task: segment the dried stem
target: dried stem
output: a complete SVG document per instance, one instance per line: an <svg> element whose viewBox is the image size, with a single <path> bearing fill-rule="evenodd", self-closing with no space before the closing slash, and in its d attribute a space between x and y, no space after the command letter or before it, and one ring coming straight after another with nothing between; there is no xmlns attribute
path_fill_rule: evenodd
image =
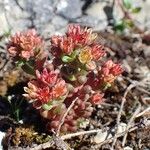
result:
<svg viewBox="0 0 150 150"><path fill-rule="evenodd" d="M83 131L75 133L65 135L61 136L61 139L66 140L66 139L70 139L70 138L82 135L89 134L97 133L101 131L101 129L94 129L96 130L84 131Z"/></svg>
<svg viewBox="0 0 150 150"><path fill-rule="evenodd" d="M125 102L126 102L126 97L129 91L133 88L139 84L132 84L129 86L128 87L125 92L123 97L122 100L121 106L117 117L117 124L116 133L113 140L112 147L111 148L113 149L117 139L117 134L120 121L121 116Z"/></svg>
<svg viewBox="0 0 150 150"><path fill-rule="evenodd" d="M137 118L146 114L146 113L150 113L150 107L147 108L143 111L135 116L135 118Z"/></svg>
<svg viewBox="0 0 150 150"><path fill-rule="evenodd" d="M136 109L129 121L127 125L126 131L130 130L129 129L131 126L133 122L136 117L136 115L140 112L141 106L141 105L140 103L137 109ZM129 132L127 132L126 133L123 138L122 145L124 147L128 133Z"/></svg>
<svg viewBox="0 0 150 150"><path fill-rule="evenodd" d="M117 139L118 138L122 136L128 132L131 132L136 130L139 129L139 126L136 125L132 127L127 131L127 130L123 132L119 133L116 134ZM105 144L107 144L113 142L114 138L114 137L107 139L99 144L96 145L96 148L98 148ZM144 128L145 128L145 127L150 125L150 121L148 121L145 126L141 127Z"/></svg>

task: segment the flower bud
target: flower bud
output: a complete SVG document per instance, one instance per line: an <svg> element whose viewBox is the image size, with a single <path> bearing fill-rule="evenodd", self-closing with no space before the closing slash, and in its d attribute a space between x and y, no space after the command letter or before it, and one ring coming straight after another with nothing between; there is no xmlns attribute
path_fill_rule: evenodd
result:
<svg viewBox="0 0 150 150"><path fill-rule="evenodd" d="M48 111L46 110L42 110L41 108L40 113L43 118L47 118L48 120Z"/></svg>
<svg viewBox="0 0 150 150"><path fill-rule="evenodd" d="M79 83L83 84L87 81L87 77L85 76L79 76L78 79Z"/></svg>
<svg viewBox="0 0 150 150"><path fill-rule="evenodd" d="M74 89L73 85L69 84L67 84L67 88L69 92L74 92Z"/></svg>
<svg viewBox="0 0 150 150"><path fill-rule="evenodd" d="M59 121L52 121L50 124L51 127L53 128L57 128L59 125Z"/></svg>
<svg viewBox="0 0 150 150"><path fill-rule="evenodd" d="M84 89L85 93L90 93L92 91L92 87L90 85L86 85L85 87L84 85Z"/></svg>
<svg viewBox="0 0 150 150"><path fill-rule="evenodd" d="M96 65L94 61L91 61L86 64L86 69L90 71L94 70L96 67Z"/></svg>

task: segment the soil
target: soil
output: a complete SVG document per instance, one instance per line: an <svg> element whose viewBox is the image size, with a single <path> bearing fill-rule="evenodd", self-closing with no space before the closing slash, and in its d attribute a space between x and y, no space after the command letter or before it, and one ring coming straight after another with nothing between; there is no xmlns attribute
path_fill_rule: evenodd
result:
<svg viewBox="0 0 150 150"><path fill-rule="evenodd" d="M87 131L95 129L102 129L103 132L107 131L111 133L113 139L112 141L108 140L101 142L103 143L95 142L94 140L98 133L91 134L87 134L74 137L64 141L58 139L59 142L55 142L52 147L46 149L65 149L67 146L75 150L110 150L114 141L114 137L116 132L115 128L117 127L117 119L124 94L127 88L132 84L137 83L142 83L128 91L126 98L125 104L122 111L120 120L119 122L127 125L134 114L138 107L140 107L140 112L144 111L149 107L150 103L150 39L150 35L130 35L129 37L120 35L113 34L108 32L99 32L99 41L102 42L102 38L104 43L108 48L108 58L114 58L114 61L118 61L123 65L125 70L122 76L119 77L115 84L106 94L104 103L100 106L96 106L92 115L89 119L89 123L82 129L79 129L79 131ZM7 61L1 68L1 72L2 76L0 82L1 83L0 90L2 96L0 98L0 131L7 132L6 138L2 141L5 149L29 149L34 146L35 148L42 143L36 143L35 139L29 143L23 144L23 140L24 139L20 138L20 144L15 148L12 141L14 133L16 128L20 127L25 128L29 128L34 127L34 132L36 132L39 136L44 133L48 136L53 134L46 131L45 124L46 120L42 119L36 110L33 109L31 104L29 104L22 96L23 92L23 87L27 84L26 79L26 75L23 74L21 70L18 70L19 74L19 78L15 79L13 84L11 85L7 82L10 77L7 76L7 80L5 78L7 72L12 73L15 69L11 61ZM147 122L150 121L150 111L140 116L133 119L130 125L130 128L135 127L135 130L131 131L128 131L127 137L124 145L122 146L123 138L125 134L117 138L114 147L115 150L128 150L124 148L128 147L137 150L146 150L150 149L150 124L147 125ZM16 108L20 107L19 116L17 116L8 100L10 96L12 98L11 102L16 106L12 106ZM2 56L8 55L2 51L1 54ZM1 64L7 60L5 59L1 59ZM23 124L16 121L18 120L23 120ZM12 81L13 76L11 76L11 81ZM46 142L43 137L43 142ZM19 104L21 100L23 103ZM14 74L14 78L15 78L16 74Z"/></svg>

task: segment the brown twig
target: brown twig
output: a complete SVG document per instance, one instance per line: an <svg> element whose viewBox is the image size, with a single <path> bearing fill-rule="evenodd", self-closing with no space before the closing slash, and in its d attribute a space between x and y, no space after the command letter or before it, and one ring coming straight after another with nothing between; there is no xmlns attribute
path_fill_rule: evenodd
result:
<svg viewBox="0 0 150 150"><path fill-rule="evenodd" d="M144 115L144 114L149 113L150 113L150 107L147 108L143 111L135 116L135 118L137 118Z"/></svg>
<svg viewBox="0 0 150 150"><path fill-rule="evenodd" d="M61 136L61 139L66 140L66 139L70 139L70 138L82 135L89 134L97 133L101 131L101 129L94 129L96 130L84 131L83 131L75 133L65 135Z"/></svg>
<svg viewBox="0 0 150 150"><path fill-rule="evenodd" d="M141 106L140 102L138 107L133 114L128 123L126 129L127 132L125 134L122 141L122 146L124 147L128 133L128 131L131 126L131 125L136 117L136 115L140 112Z"/></svg>
<svg viewBox="0 0 150 150"><path fill-rule="evenodd" d="M126 101L126 97L129 91L136 86L138 85L136 84L132 84L129 86L128 87L125 92L123 97L122 100L121 106L117 117L117 124L116 133L113 140L112 147L111 148L113 149L117 139L117 134L120 121L122 110L123 112L123 108Z"/></svg>

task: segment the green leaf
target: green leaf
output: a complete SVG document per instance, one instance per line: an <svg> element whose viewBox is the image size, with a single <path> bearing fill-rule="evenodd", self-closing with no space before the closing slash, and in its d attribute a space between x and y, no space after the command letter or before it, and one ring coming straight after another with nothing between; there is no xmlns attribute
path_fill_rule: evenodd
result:
<svg viewBox="0 0 150 150"><path fill-rule="evenodd" d="M4 31L4 37L9 37L11 34L12 29L10 28Z"/></svg>
<svg viewBox="0 0 150 150"><path fill-rule="evenodd" d="M34 67L30 65L31 64L27 62L23 65L22 66L21 68L27 73L31 75L35 75Z"/></svg>
<svg viewBox="0 0 150 150"><path fill-rule="evenodd" d="M103 90L105 91L106 90L111 87L111 84L110 83L106 83L104 86Z"/></svg>
<svg viewBox="0 0 150 150"><path fill-rule="evenodd" d="M123 0L123 4L126 9L130 9L132 6L132 2L131 1L133 0Z"/></svg>
<svg viewBox="0 0 150 150"><path fill-rule="evenodd" d="M50 104L43 104L42 107L44 110L50 110L54 107L53 106L50 102Z"/></svg>
<svg viewBox="0 0 150 150"><path fill-rule="evenodd" d="M16 67L22 67L26 62L26 60L22 58L19 58L16 62Z"/></svg>
<svg viewBox="0 0 150 150"><path fill-rule="evenodd" d="M132 9L132 13L139 13L141 11L141 7L136 7Z"/></svg>
<svg viewBox="0 0 150 150"><path fill-rule="evenodd" d="M65 55L66 56L62 56L62 58L61 58L63 62L68 63L72 62L74 59L70 57Z"/></svg>
<svg viewBox="0 0 150 150"><path fill-rule="evenodd" d="M76 79L75 75L71 75L67 77L69 78L68 79L71 81L76 81Z"/></svg>
<svg viewBox="0 0 150 150"><path fill-rule="evenodd" d="M76 51L73 51L71 55L70 55L72 59L75 59L79 52L77 51L79 50L74 50Z"/></svg>
<svg viewBox="0 0 150 150"><path fill-rule="evenodd" d="M76 50L72 52L71 55L67 56L69 55L63 55L61 58L63 62L68 63L73 62L75 60L78 53L78 50Z"/></svg>
<svg viewBox="0 0 150 150"><path fill-rule="evenodd" d="M48 104L43 104L42 107L44 110L50 110L54 107L55 107L59 105L63 102L63 100L53 99L53 100L47 103Z"/></svg>
<svg viewBox="0 0 150 150"><path fill-rule="evenodd" d="M21 67L26 63L24 61L20 60L19 59L16 63L16 67Z"/></svg>
<svg viewBox="0 0 150 150"><path fill-rule="evenodd" d="M125 26L129 28L133 28L134 26L134 24L132 20L128 19L126 19L125 21L124 19Z"/></svg>
<svg viewBox="0 0 150 150"><path fill-rule="evenodd" d="M121 20L117 22L116 23L114 27L115 31L118 31L123 32L125 28L125 24L123 20Z"/></svg>

